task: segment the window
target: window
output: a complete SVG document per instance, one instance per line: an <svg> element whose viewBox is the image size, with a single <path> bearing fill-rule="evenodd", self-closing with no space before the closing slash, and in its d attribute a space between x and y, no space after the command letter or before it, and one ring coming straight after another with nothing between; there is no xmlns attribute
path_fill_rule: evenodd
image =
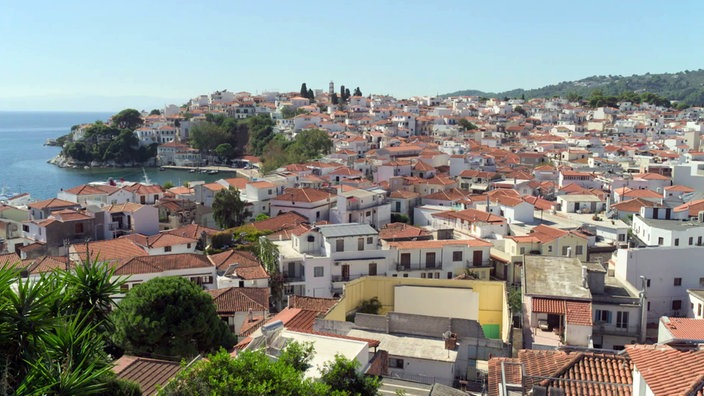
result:
<svg viewBox="0 0 704 396"><path fill-rule="evenodd" d="M553 252L553 248L552 246L548 246L548 252L551 253Z"/></svg>
<svg viewBox="0 0 704 396"><path fill-rule="evenodd" d="M308 235L307 238L307 242L314 242L315 240L315 239L314 235Z"/></svg>
<svg viewBox="0 0 704 396"><path fill-rule="evenodd" d="M699 282L700 286L704 286L704 277L700 277L699 280Z"/></svg>
<svg viewBox="0 0 704 396"><path fill-rule="evenodd" d="M120 286L120 292L124 292L123 293L128 291L129 289L129 284L125 283Z"/></svg>
<svg viewBox="0 0 704 396"><path fill-rule="evenodd" d="M316 266L315 268L314 266L314 277L323 277L324 275L324 267L320 266Z"/></svg>
<svg viewBox="0 0 704 396"><path fill-rule="evenodd" d="M702 245L702 236L698 236L697 241L697 245Z"/></svg>
<svg viewBox="0 0 704 396"><path fill-rule="evenodd" d="M373 244L373 237L367 237L366 243L369 244Z"/></svg>
<svg viewBox="0 0 704 396"><path fill-rule="evenodd" d="M701 303L699 303L698 306L697 312L697 316L701 316L702 314L702 307L703 307Z"/></svg>
<svg viewBox="0 0 704 396"><path fill-rule="evenodd" d="M578 255L582 255L583 253L583 246L581 245L577 245L575 248L575 254Z"/></svg>
<svg viewBox="0 0 704 396"><path fill-rule="evenodd" d="M596 310L595 313L595 322L610 323L611 323L611 311L603 310Z"/></svg>
<svg viewBox="0 0 704 396"><path fill-rule="evenodd" d="M675 278L674 279L674 286L681 286L682 284L682 278L677 277Z"/></svg>
<svg viewBox="0 0 704 396"><path fill-rule="evenodd" d="M83 223L78 223L76 224L75 225L75 233L78 234L82 234L84 231Z"/></svg>
<svg viewBox="0 0 704 396"><path fill-rule="evenodd" d="M344 239L337 239L336 242L336 252L344 252Z"/></svg>
<svg viewBox="0 0 704 396"><path fill-rule="evenodd" d="M651 284L651 279L647 279L646 282L646 287L649 288Z"/></svg>
<svg viewBox="0 0 704 396"><path fill-rule="evenodd" d="M452 272L448 272L447 275L447 279L451 279L453 278L453 274Z"/></svg>
<svg viewBox="0 0 704 396"><path fill-rule="evenodd" d="M689 237L688 242L689 245L693 245L693 237Z"/></svg>
<svg viewBox="0 0 704 396"><path fill-rule="evenodd" d="M521 247L520 249L520 253L521 255L525 254L525 247Z"/></svg>
<svg viewBox="0 0 704 396"><path fill-rule="evenodd" d="M674 242L674 246L679 246L679 238L675 238Z"/></svg>
<svg viewBox="0 0 704 396"><path fill-rule="evenodd" d="M618 241L622 242L625 241L626 237L626 234L619 234L618 237Z"/></svg>
<svg viewBox="0 0 704 396"><path fill-rule="evenodd" d="M165 246L164 249L165 252L170 252L172 251L172 247L170 246Z"/></svg>
<svg viewBox="0 0 704 396"><path fill-rule="evenodd" d="M187 246L188 249L190 249L192 245L191 243L188 243Z"/></svg>
<svg viewBox="0 0 704 396"><path fill-rule="evenodd" d="M389 368L393 368L402 369L404 368L404 363L403 359L391 358L389 358L388 364Z"/></svg>
<svg viewBox="0 0 704 396"><path fill-rule="evenodd" d="M454 251L452 255L452 258L453 262L463 261L462 260L462 251Z"/></svg>
<svg viewBox="0 0 704 396"><path fill-rule="evenodd" d="M435 272L435 279L440 279L440 272Z"/></svg>
<svg viewBox="0 0 704 396"><path fill-rule="evenodd" d="M663 237L658 237L658 245L662 245L664 244L664 240Z"/></svg>
<svg viewBox="0 0 704 396"><path fill-rule="evenodd" d="M563 246L562 249L562 254L563 256L567 256L569 250L569 246Z"/></svg>
<svg viewBox="0 0 704 396"><path fill-rule="evenodd" d="M648 302L647 303L647 311L650 311L650 304L652 303Z"/></svg>
<svg viewBox="0 0 704 396"><path fill-rule="evenodd" d="M619 311L618 313L617 311L616 327L619 328L626 328L628 327L628 323L629 313L624 311L623 312Z"/></svg>
<svg viewBox="0 0 704 396"><path fill-rule="evenodd" d="M680 300L673 300L672 303L672 310L674 311L678 311L681 309L682 305L682 301Z"/></svg>
<svg viewBox="0 0 704 396"><path fill-rule="evenodd" d="M424 272L420 274L422 279L425 279L426 277L426 272L425 274Z"/></svg>
<svg viewBox="0 0 704 396"><path fill-rule="evenodd" d="M358 249L359 251L363 251L364 249L365 242L364 238L358 238Z"/></svg>

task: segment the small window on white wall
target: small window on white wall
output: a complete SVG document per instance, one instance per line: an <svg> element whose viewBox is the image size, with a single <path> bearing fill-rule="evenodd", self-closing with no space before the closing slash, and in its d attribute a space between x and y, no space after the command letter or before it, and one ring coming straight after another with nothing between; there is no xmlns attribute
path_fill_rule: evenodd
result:
<svg viewBox="0 0 704 396"><path fill-rule="evenodd" d="M320 266L316 266L315 268L314 266L314 277L323 277L324 275L324 267Z"/></svg>

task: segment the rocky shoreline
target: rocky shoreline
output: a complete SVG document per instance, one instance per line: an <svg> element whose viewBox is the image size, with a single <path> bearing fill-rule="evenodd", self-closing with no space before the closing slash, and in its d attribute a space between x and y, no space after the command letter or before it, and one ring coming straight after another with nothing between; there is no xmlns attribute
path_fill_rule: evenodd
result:
<svg viewBox="0 0 704 396"><path fill-rule="evenodd" d="M101 162L97 161L93 161L89 163L78 161L69 157L66 157L61 153L46 162L60 168L77 169L102 168L124 168L147 167L156 167L156 160L154 157L145 163L132 162L128 163L120 163L113 161Z"/></svg>

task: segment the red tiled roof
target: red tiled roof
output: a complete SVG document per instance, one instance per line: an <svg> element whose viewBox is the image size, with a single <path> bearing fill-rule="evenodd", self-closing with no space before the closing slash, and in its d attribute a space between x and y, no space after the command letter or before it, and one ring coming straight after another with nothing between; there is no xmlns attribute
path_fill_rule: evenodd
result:
<svg viewBox="0 0 704 396"><path fill-rule="evenodd" d="M432 248L438 248L446 246L456 246L460 245L464 246L481 247L493 246L493 243L480 239L477 238L473 239L451 240L438 240L416 241L410 241L390 242L389 247L395 247L398 249L409 249Z"/></svg>
<svg viewBox="0 0 704 396"><path fill-rule="evenodd" d="M586 326L592 326L592 305L590 302L586 302L566 301L566 314L565 319L567 324L579 325Z"/></svg>
<svg viewBox="0 0 704 396"><path fill-rule="evenodd" d="M214 267L206 257L200 254L188 253L182 253L180 254L172 254L134 257L127 259L122 259L121 263L114 265L116 275L126 275L150 273L158 273L166 271L185 269L203 268L208 270Z"/></svg>
<svg viewBox="0 0 704 396"><path fill-rule="evenodd" d="M112 371L120 378L136 382L140 387L143 395L155 395L157 392L157 385L163 386L180 371L181 367L179 362L168 361L125 355L116 360Z"/></svg>
<svg viewBox="0 0 704 396"><path fill-rule="evenodd" d="M324 191L310 188L289 188L284 191L284 193L272 199L275 200L281 201L300 202L313 202L322 201L328 199L332 197L332 195Z"/></svg>
<svg viewBox="0 0 704 396"><path fill-rule="evenodd" d="M206 291L213 299L216 305L218 314L232 314L238 312L247 312L251 309L253 311L268 311L269 303L269 288L246 288L231 287Z"/></svg>
<svg viewBox="0 0 704 396"><path fill-rule="evenodd" d="M55 198L45 200L34 202L29 204L28 207L32 209L58 208L81 206L74 202L67 201Z"/></svg>
<svg viewBox="0 0 704 396"><path fill-rule="evenodd" d="M292 295L289 299L289 308L296 308L324 313L324 314L328 312L331 308L340 301L337 299L328 298L312 297Z"/></svg>
<svg viewBox="0 0 704 396"><path fill-rule="evenodd" d="M675 317L661 317L660 321L670 333L675 340L695 342L704 342L704 319L683 318Z"/></svg>
<svg viewBox="0 0 704 396"><path fill-rule="evenodd" d="M211 236L219 232L219 230L214 229L206 227L196 224L189 224L178 228L164 231L162 233L174 235L189 238L197 239L201 238L202 234L205 233L206 235Z"/></svg>
<svg viewBox="0 0 704 396"><path fill-rule="evenodd" d="M704 350L690 350L684 351L661 345L626 345L626 352L636 368L654 394L659 396L680 395L689 395L688 391L693 387L701 382L704 377Z"/></svg>
<svg viewBox="0 0 704 396"><path fill-rule="evenodd" d="M566 313L565 300L557 300L541 298L532 298L532 311L536 313L561 314L561 315Z"/></svg>

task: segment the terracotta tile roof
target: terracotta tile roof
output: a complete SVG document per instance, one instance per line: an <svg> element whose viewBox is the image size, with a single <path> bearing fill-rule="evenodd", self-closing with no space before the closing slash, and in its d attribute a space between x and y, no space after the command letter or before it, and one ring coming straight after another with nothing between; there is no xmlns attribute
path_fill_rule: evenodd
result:
<svg viewBox="0 0 704 396"><path fill-rule="evenodd" d="M157 273L176 270L202 268L208 270L214 267L204 255L191 253L184 253L180 254L157 255L149 256L142 256L119 260L121 262L114 265L116 275L125 275L151 273Z"/></svg>
<svg viewBox="0 0 704 396"><path fill-rule="evenodd" d="M216 267L218 271L222 271L227 276L234 276L245 280L262 279L267 279L269 276L256 257L251 252L228 250L220 253L208 256L208 258Z"/></svg>
<svg viewBox="0 0 704 396"><path fill-rule="evenodd" d="M151 236L147 236L140 234L131 234L120 237L119 239L128 239L140 246L148 248L158 248L170 246L189 244L189 243L193 244L197 243L197 239L194 238L184 237L168 233L159 233Z"/></svg>
<svg viewBox="0 0 704 396"><path fill-rule="evenodd" d="M446 246L463 246L482 247L493 246L492 243L484 240L474 238L476 239L450 240L438 240L416 241L410 241L390 242L389 247L395 247L398 249L409 249L432 248L440 248Z"/></svg>
<svg viewBox="0 0 704 396"><path fill-rule="evenodd" d="M693 217L698 216L699 211L704 211L704 199L700 199L683 204L674 208L675 211L688 210L689 216Z"/></svg>
<svg viewBox="0 0 704 396"><path fill-rule="evenodd" d="M626 353L649 387L655 395L689 395L688 391L700 384L704 375L704 350L678 350L664 345L626 345Z"/></svg>
<svg viewBox="0 0 704 396"><path fill-rule="evenodd" d="M542 243L546 243L569 234L569 231L567 231L552 227L542 224L540 224L532 229L530 235L535 237L539 239Z"/></svg>
<svg viewBox="0 0 704 396"><path fill-rule="evenodd" d="M566 309L566 314L565 319L568 324L580 325L585 326L592 326L592 306L591 302L565 301Z"/></svg>
<svg viewBox="0 0 704 396"><path fill-rule="evenodd" d="M532 298L532 312L538 313L559 314L561 315L566 313L566 308L564 300L559 300L540 298Z"/></svg>
<svg viewBox="0 0 704 396"><path fill-rule="evenodd" d="M340 301L337 299L329 298L311 297L293 295L289 297L289 308L298 308L303 310L307 310L319 312L325 314L335 305Z"/></svg>
<svg viewBox="0 0 704 396"><path fill-rule="evenodd" d="M506 383L522 385L525 392L530 393L534 385L563 389L565 395L630 395L632 391L632 365L627 357L606 353L600 354L583 352L548 351L536 350L520 350L517 358L492 358L489 362L489 373L488 377L489 395L499 395L499 385L501 381L501 362L514 364L504 364ZM543 377L554 377L547 380ZM521 371L521 363L524 371Z"/></svg>
<svg viewBox="0 0 704 396"><path fill-rule="evenodd" d="M233 314L237 312L247 312L251 309L253 311L268 311L269 303L269 288L246 288L231 287L206 291L213 299L216 305L218 314L222 315L227 314Z"/></svg>
<svg viewBox="0 0 704 396"><path fill-rule="evenodd" d="M158 194L163 193L163 188L159 185L147 185L140 183L136 183L129 186L123 187L124 190L137 194L144 195Z"/></svg>
<svg viewBox="0 0 704 396"><path fill-rule="evenodd" d="M162 233L174 235L188 238L199 239L202 235L204 233L209 236L211 236L219 232L219 230L214 229L206 227L196 224L190 224L174 229L162 231Z"/></svg>
<svg viewBox="0 0 704 396"><path fill-rule="evenodd" d="M65 192L79 196L82 195L107 195L119 190L119 187L107 185L94 185L86 184L78 186L65 190Z"/></svg>
<svg viewBox="0 0 704 396"><path fill-rule="evenodd" d="M32 209L58 208L71 207L80 207L80 205L74 202L67 201L55 198L34 202L29 204L28 207Z"/></svg>
<svg viewBox="0 0 704 396"><path fill-rule="evenodd" d="M650 198L661 199L663 198L662 194L656 192L648 189L632 189L632 190L624 192L621 197L642 198Z"/></svg>
<svg viewBox="0 0 704 396"><path fill-rule="evenodd" d="M332 194L321 190L309 188L289 188L284 191L284 193L272 199L280 201L299 202L309 202L307 203L322 201L331 198Z"/></svg>
<svg viewBox="0 0 704 396"><path fill-rule="evenodd" d="M662 206L652 201L645 200L640 198L636 198L624 201L611 205L612 208L622 212L636 213L640 213L640 209L643 207L659 207Z"/></svg>
<svg viewBox="0 0 704 396"><path fill-rule="evenodd" d="M248 180L245 178L241 178L235 177L237 178L230 178L222 179L222 183L223 182L229 186L232 186L239 190L243 190L246 189L246 184L247 186Z"/></svg>
<svg viewBox="0 0 704 396"><path fill-rule="evenodd" d="M665 191L674 191L686 193L694 192L696 190L692 188L687 186L681 185L673 185L664 188Z"/></svg>
<svg viewBox="0 0 704 396"><path fill-rule="evenodd" d="M420 194L413 191L403 190L398 190L391 192L390 197L392 198L409 199L416 198L420 196Z"/></svg>
<svg viewBox="0 0 704 396"><path fill-rule="evenodd" d="M303 223L307 223L309 221L306 217L299 214L294 211L291 211L263 220L250 223L250 225L261 231L278 231L286 229L292 229Z"/></svg>
<svg viewBox="0 0 704 396"><path fill-rule="evenodd" d="M143 395L157 395L157 385L163 386L181 370L181 366L179 362L166 361L162 360L144 358L134 356L124 355L115 361L115 367L113 367L113 371L119 378L133 381L139 384Z"/></svg>
<svg viewBox="0 0 704 396"><path fill-rule="evenodd" d="M389 223L379 231L379 238L385 240L408 239L416 237L426 237L431 236L431 233L421 228L403 223Z"/></svg>
<svg viewBox="0 0 704 396"><path fill-rule="evenodd" d="M661 317L660 322L670 333L675 340L694 342L704 342L704 319L683 318L675 317Z"/></svg>
<svg viewBox="0 0 704 396"><path fill-rule="evenodd" d="M70 247L77 253L81 260L86 260L86 251L89 251L91 258L98 258L102 260L109 261L147 255L146 251L130 240L121 238L116 239L75 244Z"/></svg>
<svg viewBox="0 0 704 396"><path fill-rule="evenodd" d="M67 257L42 256L37 258L22 260L22 265L29 274L39 274L56 270L66 270L69 265L70 267L69 261Z"/></svg>

